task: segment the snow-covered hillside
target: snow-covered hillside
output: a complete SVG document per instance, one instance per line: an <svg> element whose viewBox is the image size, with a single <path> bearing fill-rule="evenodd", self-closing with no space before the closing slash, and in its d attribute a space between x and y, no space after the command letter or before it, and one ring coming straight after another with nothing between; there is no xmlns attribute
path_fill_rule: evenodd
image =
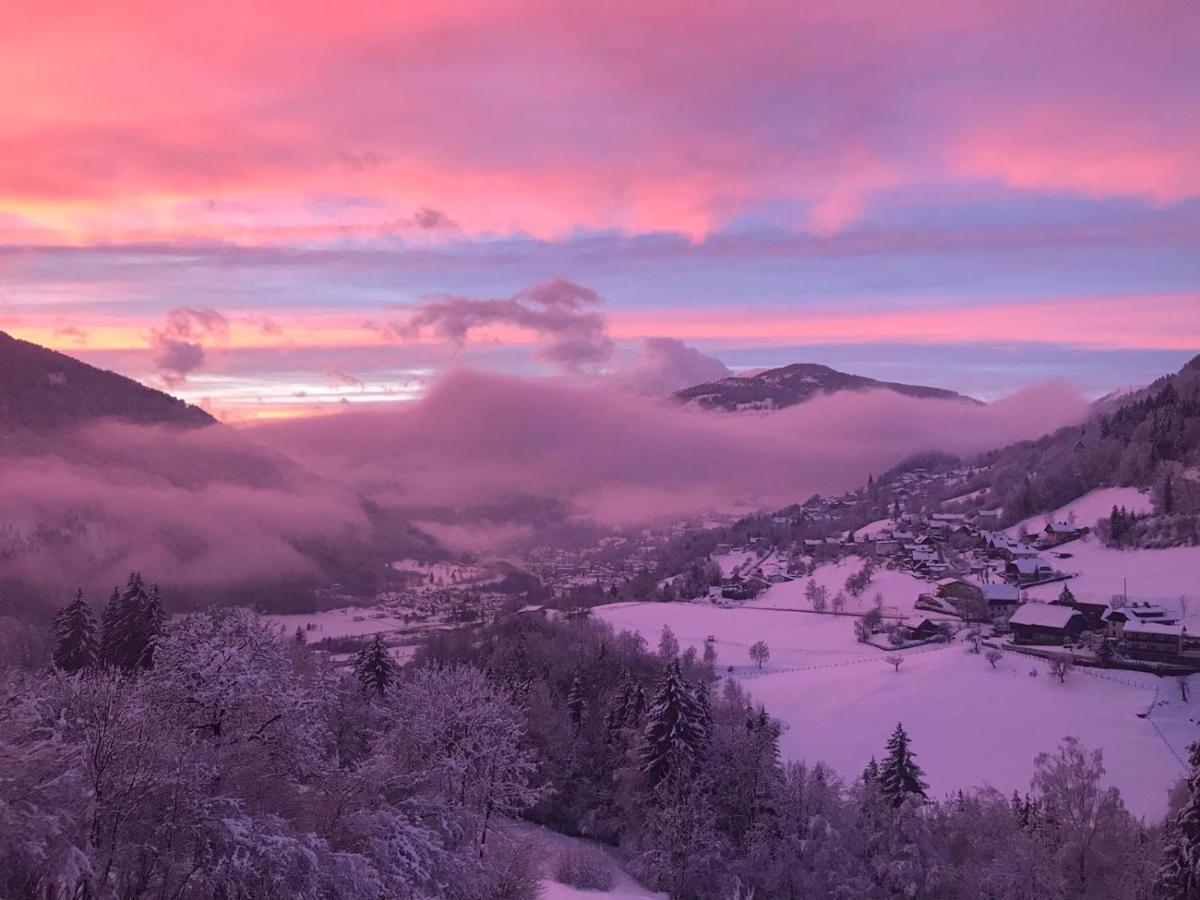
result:
<svg viewBox="0 0 1200 900"><path fill-rule="evenodd" d="M1007 653L994 670L984 656L966 653L962 644L908 651L898 673L883 661L884 654L855 642L851 618L746 607L724 610L701 605L645 603L598 607L595 615L619 629L639 631L653 647L664 624L673 628L682 648L701 648L709 635L714 636L720 673L731 665L755 698L788 726L780 745L788 757L826 761L847 778L857 777L872 755L879 756L896 721L903 721L935 795L988 783L1005 792L1028 789L1037 752L1052 751L1064 736L1076 736L1088 746L1102 749L1111 782L1120 788L1130 808L1139 815L1158 818L1166 812L1167 790L1183 772L1176 750L1166 742L1150 719L1139 718L1155 702L1157 678L1133 673L1090 673L1079 668L1062 685L1049 676L1042 661ZM772 657L760 675L748 657L748 647L757 640L766 640Z"/></svg>
<svg viewBox="0 0 1200 900"><path fill-rule="evenodd" d="M1143 514L1151 511L1151 500L1148 494L1134 487L1109 487L1091 491L1050 513L1031 516L1009 529L1011 535L1017 535L1022 527L1030 533L1042 531L1047 521L1067 521L1074 517L1074 523L1080 527L1094 528L1099 519L1109 516L1114 506L1126 508L1130 513Z"/></svg>
<svg viewBox="0 0 1200 900"><path fill-rule="evenodd" d="M829 563L818 566L811 576L772 585L746 606L753 608L771 609L810 609L811 605L805 598L805 591L808 581L812 580L827 588L831 597L844 589L847 578L860 570L863 564L861 559L850 557L841 562ZM846 612L866 612L873 605L876 592L884 596L883 612L887 615L907 615L913 611L913 605L919 594L929 592L933 587L929 582L916 577L911 572L882 568L878 568L865 591L857 598L847 595Z"/></svg>

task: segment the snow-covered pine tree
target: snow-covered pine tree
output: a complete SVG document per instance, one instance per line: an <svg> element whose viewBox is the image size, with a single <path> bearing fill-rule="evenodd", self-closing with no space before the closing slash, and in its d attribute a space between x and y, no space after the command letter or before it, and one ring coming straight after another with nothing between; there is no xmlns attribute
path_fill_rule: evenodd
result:
<svg viewBox="0 0 1200 900"><path fill-rule="evenodd" d="M1187 800L1167 829L1163 863L1158 876L1154 896L1163 900L1197 900L1200 896L1200 743L1193 743L1190 749L1190 770L1187 779Z"/></svg>
<svg viewBox="0 0 1200 900"><path fill-rule="evenodd" d="M372 641L360 650L355 665L355 673L364 692L376 695L380 697L384 696L395 681L396 667L380 635L376 634Z"/></svg>
<svg viewBox="0 0 1200 900"><path fill-rule="evenodd" d="M704 736L700 709L688 683L682 674L678 659L667 665L656 687L647 717L641 753L641 768L652 786L656 786L672 775L681 774L691 770L703 748Z"/></svg>
<svg viewBox="0 0 1200 900"><path fill-rule="evenodd" d="M80 589L72 602L62 609L55 618L55 629L56 639L52 655L55 666L62 671L72 674L96 666L99 658L99 648L96 619Z"/></svg>
<svg viewBox="0 0 1200 900"><path fill-rule="evenodd" d="M158 586L154 585L140 611L135 631L137 648L137 666L146 669L152 668L154 663L154 651L165 625L166 617Z"/></svg>
<svg viewBox="0 0 1200 900"><path fill-rule="evenodd" d="M863 784L869 786L877 783L879 776L879 768L876 758L872 756L861 777Z"/></svg>
<svg viewBox="0 0 1200 900"><path fill-rule="evenodd" d="M125 591L119 594L115 590L102 615L101 659L106 666L131 671L139 666L146 646L147 630L145 624L145 608L149 600L141 575L135 572L130 575Z"/></svg>
<svg viewBox="0 0 1200 900"><path fill-rule="evenodd" d="M576 674L570 687L567 700L567 706L573 732L578 735L584 723L587 703L585 691L581 676Z"/></svg>
<svg viewBox="0 0 1200 900"><path fill-rule="evenodd" d="M698 713L698 724L700 729L701 743L701 748L707 747L711 739L713 726L713 714L710 694L707 684L701 679L695 690L695 694Z"/></svg>
<svg viewBox="0 0 1200 900"><path fill-rule="evenodd" d="M899 807L910 795L925 800L927 786L923 779L923 772L917 764L909 744L909 737L899 722L887 744L888 753L879 769L878 784L883 797L894 807Z"/></svg>
<svg viewBox="0 0 1200 900"><path fill-rule="evenodd" d="M101 623L100 662L104 665L111 668L119 667L124 644L124 639L121 632L122 618L122 611L121 599L118 589L114 588L112 593L102 612Z"/></svg>

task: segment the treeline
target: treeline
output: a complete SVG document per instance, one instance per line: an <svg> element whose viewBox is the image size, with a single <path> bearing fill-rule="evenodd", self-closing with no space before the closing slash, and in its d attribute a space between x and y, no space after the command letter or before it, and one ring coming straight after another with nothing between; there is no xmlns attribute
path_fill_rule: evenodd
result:
<svg viewBox="0 0 1200 900"><path fill-rule="evenodd" d="M673 897L700 900L879 898L1185 898L1200 884L1200 752L1172 825L1163 833L1132 818L1115 789L1104 787L1101 759L1071 739L1038 758L1029 792L1005 798L989 788L930 798L915 746L900 725L862 776L846 782L825 765L783 760L781 726L732 679L721 679L714 649L682 651L669 631L652 652L641 638L579 616L558 621L524 614L483 629L440 635L401 669L378 636L344 669L244 610L224 610L180 616L164 624L139 662L0 674L0 880L5 898L423 898L530 900L538 895L543 863L511 824L522 818L613 845L640 879Z"/></svg>

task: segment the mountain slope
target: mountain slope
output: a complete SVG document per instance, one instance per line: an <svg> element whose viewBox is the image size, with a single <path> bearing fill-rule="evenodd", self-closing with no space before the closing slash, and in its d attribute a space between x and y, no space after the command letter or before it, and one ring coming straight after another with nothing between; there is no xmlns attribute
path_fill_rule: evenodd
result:
<svg viewBox="0 0 1200 900"><path fill-rule="evenodd" d="M734 376L688 388L673 395L678 401L704 409L731 412L776 410L802 403L819 395L845 391L885 390L911 397L956 401L977 404L976 400L945 389L880 381L865 377L844 373L820 364L798 363L749 375Z"/></svg>
<svg viewBox="0 0 1200 900"><path fill-rule="evenodd" d="M215 420L203 410L115 373L96 368L62 354L0 332L0 433L19 429L46 430L79 426L98 419L114 419L141 425L168 425L191 428L214 424Z"/></svg>

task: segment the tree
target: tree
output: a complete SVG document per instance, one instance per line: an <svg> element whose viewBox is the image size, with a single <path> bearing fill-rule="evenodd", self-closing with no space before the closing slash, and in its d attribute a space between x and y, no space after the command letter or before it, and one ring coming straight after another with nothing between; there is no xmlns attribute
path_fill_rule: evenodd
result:
<svg viewBox="0 0 1200 900"><path fill-rule="evenodd" d="M997 663L1003 658L1003 654L1001 651L994 649L989 649L985 655L985 657L994 670L997 666Z"/></svg>
<svg viewBox="0 0 1200 900"><path fill-rule="evenodd" d="M908 797L927 799L927 786L923 779L923 772L917 764L909 745L909 737L899 722L887 744L887 754L879 768L878 782L881 793L893 808L899 807Z"/></svg>
<svg viewBox="0 0 1200 900"><path fill-rule="evenodd" d="M892 665L897 673L905 658L899 654L890 654L884 657L884 662Z"/></svg>
<svg viewBox="0 0 1200 900"><path fill-rule="evenodd" d="M1061 605L1070 605L1074 603L1076 599L1068 586L1065 583L1057 599L1057 603Z"/></svg>
<svg viewBox="0 0 1200 900"><path fill-rule="evenodd" d="M394 683L396 676L396 667L380 634L376 634L371 641L359 651L354 668L355 674L363 691L382 698Z"/></svg>
<svg viewBox="0 0 1200 900"><path fill-rule="evenodd" d="M806 598L810 603L814 611L819 612L823 612L827 609L829 591L827 587L819 584L814 580L810 579L807 584L805 590L805 594Z"/></svg>
<svg viewBox="0 0 1200 900"><path fill-rule="evenodd" d="M567 700L568 713L574 733L578 736L584 721L587 703L583 682L581 676L576 674L570 687Z"/></svg>
<svg viewBox="0 0 1200 900"><path fill-rule="evenodd" d="M718 655L713 641L705 641L702 658L704 680L710 683L716 679L716 666Z"/></svg>
<svg viewBox="0 0 1200 900"><path fill-rule="evenodd" d="M80 589L70 604L63 608L55 618L55 644L53 648L53 660L56 667L70 674L95 667L99 658L99 648L96 619Z"/></svg>
<svg viewBox="0 0 1200 900"><path fill-rule="evenodd" d="M152 604L140 573L134 572L129 577L125 591L119 594L115 589L102 615L101 662L107 666L127 671L148 667L151 658L147 652L162 624L161 600Z"/></svg>
<svg viewBox="0 0 1200 900"><path fill-rule="evenodd" d="M1050 662L1050 671L1061 683L1065 683L1067 677L1074 667L1073 660L1066 658L1056 658Z"/></svg>
<svg viewBox="0 0 1200 900"><path fill-rule="evenodd" d="M1189 760L1190 768L1186 781L1186 798L1182 807L1167 827L1163 861L1156 883L1155 896L1165 900L1194 900L1200 896L1200 743L1193 743L1190 748Z"/></svg>
<svg viewBox="0 0 1200 900"><path fill-rule="evenodd" d="M668 625L664 625L661 632L658 647L658 654L663 661L668 662L677 658L679 654L680 649L678 641L670 627Z"/></svg>
<svg viewBox="0 0 1200 900"><path fill-rule="evenodd" d="M656 786L670 776L691 772L702 751L704 732L701 711L676 659L666 667L656 686L647 716L641 753L641 769L651 786Z"/></svg>
<svg viewBox="0 0 1200 900"><path fill-rule="evenodd" d="M754 643L749 649L750 658L757 663L758 668L761 670L764 664L769 660L770 654L768 646L765 642L760 640Z"/></svg>

